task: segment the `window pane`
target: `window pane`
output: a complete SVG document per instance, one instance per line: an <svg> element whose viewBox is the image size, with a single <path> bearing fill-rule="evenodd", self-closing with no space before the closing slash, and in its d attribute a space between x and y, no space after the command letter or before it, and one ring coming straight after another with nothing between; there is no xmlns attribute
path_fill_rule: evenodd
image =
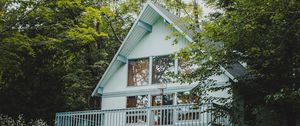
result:
<svg viewBox="0 0 300 126"><path fill-rule="evenodd" d="M148 96L146 95L142 95L138 96L128 96L127 99L127 108L136 107L138 107L139 108L148 106Z"/></svg>
<svg viewBox="0 0 300 126"><path fill-rule="evenodd" d="M168 76L167 73L174 72L174 61L171 57L167 56L161 56L159 57L153 57L152 72L152 84L167 83L171 82L171 77Z"/></svg>
<svg viewBox="0 0 300 126"><path fill-rule="evenodd" d="M149 60L150 59L147 58L143 59L133 60L129 61L128 70L128 86L134 86L147 85L149 81Z"/></svg>
<svg viewBox="0 0 300 126"><path fill-rule="evenodd" d="M135 111L130 111L126 112L126 123L135 123L133 124L142 123L146 123L147 119L147 111L142 109L141 110ZM127 108L130 108L134 107L141 108L148 106L148 95L141 95L139 96L128 96L127 99Z"/></svg>
<svg viewBox="0 0 300 126"><path fill-rule="evenodd" d="M161 95L154 95L156 96L152 96L152 106L161 106L162 100ZM163 105L172 105L173 103L173 95L171 94L167 95L164 95L163 98L163 102L164 100Z"/></svg>

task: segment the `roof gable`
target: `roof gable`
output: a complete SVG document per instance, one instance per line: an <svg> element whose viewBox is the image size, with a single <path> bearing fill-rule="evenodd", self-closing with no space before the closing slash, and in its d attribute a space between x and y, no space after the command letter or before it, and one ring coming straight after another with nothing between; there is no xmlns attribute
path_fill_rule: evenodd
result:
<svg viewBox="0 0 300 126"><path fill-rule="evenodd" d="M133 25L130 30L120 47L118 51L115 55L110 64L103 75L101 79L98 83L92 94L92 96L99 96L102 92L103 87L105 84L114 73L114 72L118 70L119 67L127 62L127 57L130 53L130 52L136 43L137 44L142 37L152 31L152 26L155 22L157 20L161 17L165 19L167 22L171 23L176 30L182 33L186 33L185 38L189 41L192 41L191 33L187 33L184 31L188 31L187 29L181 26L175 21L177 17L173 14L169 12L165 9L159 5L151 2L147 2L143 8L143 9Z"/></svg>

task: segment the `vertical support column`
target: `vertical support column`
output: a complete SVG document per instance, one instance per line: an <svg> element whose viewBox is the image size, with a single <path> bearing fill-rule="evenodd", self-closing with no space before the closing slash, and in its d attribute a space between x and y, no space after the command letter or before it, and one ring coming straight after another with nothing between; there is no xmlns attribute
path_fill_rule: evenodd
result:
<svg viewBox="0 0 300 126"><path fill-rule="evenodd" d="M174 68L175 70L174 69L175 74L178 74L179 70L178 67L179 69L178 64L179 66L179 61L177 57L175 60Z"/></svg>
<svg viewBox="0 0 300 126"><path fill-rule="evenodd" d="M178 122L177 115L178 117L177 110L178 106L177 105L177 92L175 92L173 98L174 96L173 101L173 105L175 105L177 106L173 108L173 121L174 125Z"/></svg>
<svg viewBox="0 0 300 126"><path fill-rule="evenodd" d="M149 85L153 84L152 83L152 68L153 62L152 64L153 60L153 58L151 55L149 58Z"/></svg>
<svg viewBox="0 0 300 126"><path fill-rule="evenodd" d="M146 110L147 112L147 116L146 123L147 121L146 125L149 126L150 126L152 121L151 118L151 111L150 107L152 102L151 95L152 94L148 94L148 105Z"/></svg>

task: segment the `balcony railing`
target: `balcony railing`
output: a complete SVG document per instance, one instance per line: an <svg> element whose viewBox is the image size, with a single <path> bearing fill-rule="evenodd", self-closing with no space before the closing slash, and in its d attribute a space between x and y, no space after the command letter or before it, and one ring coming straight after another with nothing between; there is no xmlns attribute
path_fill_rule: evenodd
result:
<svg viewBox="0 0 300 126"><path fill-rule="evenodd" d="M56 113L55 126L231 126L229 119L229 116L217 113L217 111L214 111L216 105L212 104L205 104L201 105L176 105L164 106L141 108L118 109L108 110L98 110L84 111L70 112ZM215 116L217 115L224 115L222 116Z"/></svg>

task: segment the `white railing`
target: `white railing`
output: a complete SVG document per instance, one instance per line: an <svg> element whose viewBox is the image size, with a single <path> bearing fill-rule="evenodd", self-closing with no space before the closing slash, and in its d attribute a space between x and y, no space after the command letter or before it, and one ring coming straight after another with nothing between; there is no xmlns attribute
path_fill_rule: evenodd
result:
<svg viewBox="0 0 300 126"><path fill-rule="evenodd" d="M140 108L121 109L105 110L96 110L86 111L70 112L56 113L55 126L231 126L229 119L229 116L217 113L214 109L215 108L214 104L204 104L202 105L175 105L154 107ZM224 115L222 116L215 116L217 115Z"/></svg>

